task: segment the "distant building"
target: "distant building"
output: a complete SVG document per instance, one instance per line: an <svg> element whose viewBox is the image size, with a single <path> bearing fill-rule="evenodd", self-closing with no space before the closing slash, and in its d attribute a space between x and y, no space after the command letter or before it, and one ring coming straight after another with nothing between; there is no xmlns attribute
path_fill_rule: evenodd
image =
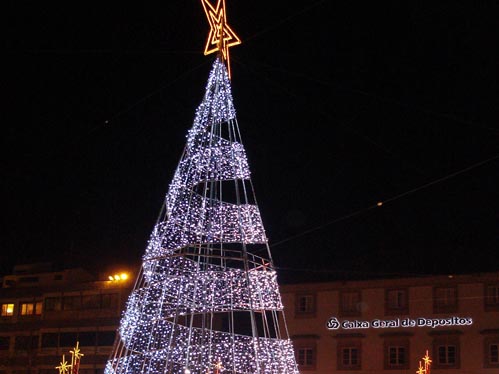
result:
<svg viewBox="0 0 499 374"><path fill-rule="evenodd" d="M102 373L115 339L115 334L123 308L133 283L134 275L127 276L120 273L112 276L113 280L99 280L84 269L69 269L61 271L52 271L50 264L16 265L12 275L4 276L0 293L0 374L36 374L57 373L55 367L59 365L63 354L70 359L70 351L78 341L84 356L81 361L80 374L89 374Z"/></svg>
<svg viewBox="0 0 499 374"><path fill-rule="evenodd" d="M340 281L320 283L305 283L280 286L290 335L293 341L301 374L415 374L420 360L427 350L433 360L431 374L499 374L499 275L495 273L360 281ZM12 275L4 276L0 290L0 374L56 374L62 355L70 356L69 352L78 340L83 354L80 374L101 374L111 351L121 315L136 275L131 273L127 280L118 273L109 280L103 275L100 280L83 269L52 270L50 264L16 265Z"/></svg>
<svg viewBox="0 0 499 374"><path fill-rule="evenodd" d="M419 367L419 362L428 349L432 361L431 374L499 374L499 273L412 278L283 285L281 291L290 335L293 341L301 373L376 374L415 374Z"/></svg>

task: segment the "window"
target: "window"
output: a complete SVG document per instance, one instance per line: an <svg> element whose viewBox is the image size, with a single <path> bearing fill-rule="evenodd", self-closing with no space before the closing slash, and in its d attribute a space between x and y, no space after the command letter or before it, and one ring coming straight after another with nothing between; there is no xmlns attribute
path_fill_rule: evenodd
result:
<svg viewBox="0 0 499 374"><path fill-rule="evenodd" d="M434 360L433 364L436 369L449 368L460 368L460 354L459 339L458 335L449 335L447 336L442 336L434 339L433 346L433 350Z"/></svg>
<svg viewBox="0 0 499 374"><path fill-rule="evenodd" d="M400 366L406 363L406 352L405 347L396 346L392 346L388 348L389 361L389 365L392 366Z"/></svg>
<svg viewBox="0 0 499 374"><path fill-rule="evenodd" d="M58 333L43 333L42 336L41 347L44 348L54 348L58 347Z"/></svg>
<svg viewBox="0 0 499 374"><path fill-rule="evenodd" d="M95 346L96 344L96 333L94 332L80 332L78 335L78 340L80 344L80 346Z"/></svg>
<svg viewBox="0 0 499 374"><path fill-rule="evenodd" d="M12 303L4 303L6 304L2 304L1 315L2 316L4 317L7 316L9 317L14 315L14 304Z"/></svg>
<svg viewBox="0 0 499 374"><path fill-rule="evenodd" d="M390 338L385 338L384 347L384 365L386 370L395 369L409 369L409 362L410 364L409 355L410 350L409 347L409 338L392 337Z"/></svg>
<svg viewBox="0 0 499 374"><path fill-rule="evenodd" d="M102 297L102 302L101 307L104 309L109 309L116 308L118 305L118 295L116 294L103 294Z"/></svg>
<svg viewBox="0 0 499 374"><path fill-rule="evenodd" d="M320 337L316 335L295 335L291 337L293 339L295 350L296 361L298 364L300 370L316 370L317 341Z"/></svg>
<svg viewBox="0 0 499 374"><path fill-rule="evenodd" d="M10 337L8 336L0 336L0 351L4 351L9 350L10 341Z"/></svg>
<svg viewBox="0 0 499 374"><path fill-rule="evenodd" d="M359 365L360 361L359 352L358 348L354 347L345 347L343 348L342 349L342 356L341 358L342 362L341 362L343 367L355 367Z"/></svg>
<svg viewBox="0 0 499 374"><path fill-rule="evenodd" d="M489 363L498 365L499 363L499 344L490 344L489 347Z"/></svg>
<svg viewBox="0 0 499 374"><path fill-rule="evenodd" d="M82 303L82 309L99 309L101 305L101 295L97 294L93 295L83 295L81 305Z"/></svg>
<svg viewBox="0 0 499 374"><path fill-rule="evenodd" d="M62 306L62 301L60 297L49 297L45 299L45 311L60 311Z"/></svg>
<svg viewBox="0 0 499 374"><path fill-rule="evenodd" d="M498 311L499 309L499 285L495 284L497 285L487 285L485 288L485 310L488 311Z"/></svg>
<svg viewBox="0 0 499 374"><path fill-rule="evenodd" d="M19 283L36 283L40 280L39 279L38 277L22 277L20 278L19 279Z"/></svg>
<svg viewBox="0 0 499 374"><path fill-rule="evenodd" d="M361 296L360 291L346 291L340 293L340 316L357 316L361 314L361 308L360 310L361 302Z"/></svg>
<svg viewBox="0 0 499 374"><path fill-rule="evenodd" d="M457 287L438 287L434 289L434 313L444 313L453 312L457 311Z"/></svg>
<svg viewBox="0 0 499 374"><path fill-rule="evenodd" d="M349 339L342 338L338 341L337 352L337 370L361 370L361 344L360 340L356 339Z"/></svg>
<svg viewBox="0 0 499 374"><path fill-rule="evenodd" d="M21 303L20 312L22 316L37 315L41 315L42 311L42 303L40 300L39 302L23 303Z"/></svg>
<svg viewBox="0 0 499 374"><path fill-rule="evenodd" d="M81 297L82 296L79 295L75 296L67 296L63 297L63 310L79 310L81 307Z"/></svg>
<svg viewBox="0 0 499 374"><path fill-rule="evenodd" d="M485 354L484 367L489 368L499 368L499 336L491 336L486 338L485 339L484 343L485 350Z"/></svg>
<svg viewBox="0 0 499 374"><path fill-rule="evenodd" d="M456 347L452 345L445 345L443 346L439 346L438 349L438 361L439 365L455 365L456 363Z"/></svg>
<svg viewBox="0 0 499 374"><path fill-rule="evenodd" d="M311 294L300 294L302 295L297 295L296 302L296 314L299 315L307 315L314 314L315 312L315 295Z"/></svg>
<svg viewBox="0 0 499 374"><path fill-rule="evenodd" d="M36 336L16 336L15 339L15 350L18 351L29 351L38 347L38 336L34 335Z"/></svg>
<svg viewBox="0 0 499 374"><path fill-rule="evenodd" d="M111 346L114 344L115 336L115 331L101 331L97 333L97 344L100 346Z"/></svg>
<svg viewBox="0 0 499 374"><path fill-rule="evenodd" d="M315 348L309 347L299 347L297 350L297 362L301 369L312 368L315 366Z"/></svg>
<svg viewBox="0 0 499 374"><path fill-rule="evenodd" d="M408 304L407 289L390 289L386 291L385 300L385 313L389 315L392 314L408 314Z"/></svg>
<svg viewBox="0 0 499 374"><path fill-rule="evenodd" d="M59 346L62 347L74 347L77 341L77 333L75 332L61 332L59 336Z"/></svg>

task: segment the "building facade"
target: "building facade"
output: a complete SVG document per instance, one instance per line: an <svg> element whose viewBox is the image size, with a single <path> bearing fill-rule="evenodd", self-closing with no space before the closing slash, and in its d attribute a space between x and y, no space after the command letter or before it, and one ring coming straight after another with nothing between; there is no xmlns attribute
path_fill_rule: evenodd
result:
<svg viewBox="0 0 499 374"><path fill-rule="evenodd" d="M414 278L285 285L281 289L290 334L293 341L301 373L378 374L415 374L427 349L432 361L431 374L499 374L499 272L473 275L437 276Z"/></svg>
<svg viewBox="0 0 499 374"><path fill-rule="evenodd" d="M378 280L296 284L280 286L287 322L301 373L376 374L415 374L427 349L432 361L432 374L499 374L499 273L495 273ZM4 276L0 293L0 374L41 374L56 373L63 354L68 358L77 340L84 355L81 361L80 374L101 374L112 348L122 311L132 287L134 275L130 274L126 281L116 274L112 280L98 279L81 268L53 272L47 264L16 266L12 275Z"/></svg>
<svg viewBox="0 0 499 374"><path fill-rule="evenodd" d="M67 361L71 362L70 352L78 341L82 356L79 374L89 374L102 373L115 339L115 334L124 305L130 291L133 275L127 276L120 273L107 280L96 280L94 276L82 269L70 269L62 271L52 271L50 264L16 265L12 275L4 276L0 293L0 374L33 374L58 373L55 367L60 365L63 353Z"/></svg>

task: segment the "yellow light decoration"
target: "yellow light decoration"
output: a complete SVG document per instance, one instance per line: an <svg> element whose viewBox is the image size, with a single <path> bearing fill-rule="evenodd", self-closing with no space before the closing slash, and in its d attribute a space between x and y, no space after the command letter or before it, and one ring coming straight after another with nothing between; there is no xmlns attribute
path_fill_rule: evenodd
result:
<svg viewBox="0 0 499 374"><path fill-rule="evenodd" d="M63 354L61 363L59 364L61 365L54 368L59 369L59 374L65 374L69 373L69 372L72 367L72 365L68 365L68 363L65 359L65 355Z"/></svg>
<svg viewBox="0 0 499 374"><path fill-rule="evenodd" d="M79 342L77 342L76 347L71 351L70 352L72 355L72 361L80 360L83 355L84 357L84 354L82 354L80 349L79 348Z"/></svg>
<svg viewBox="0 0 499 374"><path fill-rule="evenodd" d="M419 362L419 367L417 371L416 370L416 374L425 374L425 370L422 365L420 360Z"/></svg>
<svg viewBox="0 0 499 374"><path fill-rule="evenodd" d="M69 352L72 354L71 367L73 368L72 373L73 374L78 374L79 372L79 368L81 357L85 356L81 352L79 348L79 342L77 341L76 347L74 347L72 351Z"/></svg>
<svg viewBox="0 0 499 374"><path fill-rule="evenodd" d="M428 355L428 350L426 350L426 353L424 357L423 358L424 363L425 367L425 374L430 374L430 368L432 361L430 358L429 353Z"/></svg>
<svg viewBox="0 0 499 374"><path fill-rule="evenodd" d="M241 44L241 40L230 27L227 23L226 16L226 11L225 0L218 0L215 8L208 0L201 0L206 16L210 25L210 32L205 46L204 55L207 55L219 51L226 62L228 75L231 77L230 63L229 48L233 46Z"/></svg>

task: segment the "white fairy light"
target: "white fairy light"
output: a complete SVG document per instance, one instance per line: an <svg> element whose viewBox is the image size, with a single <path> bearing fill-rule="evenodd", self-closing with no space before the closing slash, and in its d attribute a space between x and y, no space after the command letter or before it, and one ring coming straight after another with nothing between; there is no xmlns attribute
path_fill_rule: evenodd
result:
<svg viewBox="0 0 499 374"><path fill-rule="evenodd" d="M128 300L119 328L119 341L105 369L105 374L165 373L186 374L199 374L209 372L217 365L226 373L298 374L291 341L281 335L283 307L278 287L277 277L269 255L263 257L252 254L250 250L255 244L266 245L267 239L259 210L252 196L249 165L245 151L240 139L230 85L225 66L217 59L211 71L203 100L196 112L193 125L187 136L187 144L165 198L163 212L153 230L143 257L142 272ZM235 313L251 322L251 332L238 332ZM234 196L228 201L225 196Z"/></svg>

